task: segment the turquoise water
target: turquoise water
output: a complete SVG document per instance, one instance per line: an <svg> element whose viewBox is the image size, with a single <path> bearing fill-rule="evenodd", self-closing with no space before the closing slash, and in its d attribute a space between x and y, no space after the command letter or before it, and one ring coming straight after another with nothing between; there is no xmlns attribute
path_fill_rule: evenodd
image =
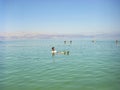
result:
<svg viewBox="0 0 120 90"><path fill-rule="evenodd" d="M22 40L0 41L0 90L120 90L120 46L115 44L115 41L98 41L94 43L88 40L71 40L73 41L71 45L66 45L62 42L65 40L50 39L48 39L43 40ZM71 51L69 55L58 54L54 56L51 55L51 47L53 46L55 47L57 51L62 51L67 50Z"/></svg>

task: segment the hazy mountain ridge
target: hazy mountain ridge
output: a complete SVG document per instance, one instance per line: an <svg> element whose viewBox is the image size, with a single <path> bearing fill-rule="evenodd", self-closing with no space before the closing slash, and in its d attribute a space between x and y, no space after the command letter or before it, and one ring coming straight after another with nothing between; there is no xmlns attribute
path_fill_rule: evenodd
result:
<svg viewBox="0 0 120 90"><path fill-rule="evenodd" d="M108 37L112 38L110 37L116 38L120 38L120 34L104 34L100 33L96 34L50 34L35 32L13 32L15 33L11 32L3 32L5 33L0 33L0 39L26 39L39 38L37 39L42 38L46 39L53 38L107 38L105 37L110 38Z"/></svg>

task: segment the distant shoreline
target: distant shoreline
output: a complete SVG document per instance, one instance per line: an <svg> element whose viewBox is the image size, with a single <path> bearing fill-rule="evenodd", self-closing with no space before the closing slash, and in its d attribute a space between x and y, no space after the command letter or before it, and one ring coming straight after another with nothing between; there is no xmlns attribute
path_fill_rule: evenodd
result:
<svg viewBox="0 0 120 90"><path fill-rule="evenodd" d="M66 39L66 38L70 39L68 38L73 39L71 38L76 39L104 39L102 40L106 39L115 40L119 40L120 39L120 35L118 33L117 35L113 34L47 34L43 33L31 32L32 33L28 32L20 32L14 33L10 32L12 33L0 33L0 40L4 40L19 39Z"/></svg>

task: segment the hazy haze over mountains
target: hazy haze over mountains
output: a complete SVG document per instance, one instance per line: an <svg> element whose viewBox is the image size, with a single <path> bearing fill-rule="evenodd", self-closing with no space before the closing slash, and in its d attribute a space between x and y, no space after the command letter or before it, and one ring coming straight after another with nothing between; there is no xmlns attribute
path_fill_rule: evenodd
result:
<svg viewBox="0 0 120 90"><path fill-rule="evenodd" d="M3 32L1 33L0 34L0 40L9 39L47 39L51 38L49 39L58 38L78 38L82 39L86 38L91 39L95 38L98 39L96 38L103 39L112 39L110 38L115 39L120 39L120 35L119 34L115 34L103 33L91 33L93 32L89 33L91 32L87 33L75 34L54 34L50 33L46 34L48 33L33 32Z"/></svg>

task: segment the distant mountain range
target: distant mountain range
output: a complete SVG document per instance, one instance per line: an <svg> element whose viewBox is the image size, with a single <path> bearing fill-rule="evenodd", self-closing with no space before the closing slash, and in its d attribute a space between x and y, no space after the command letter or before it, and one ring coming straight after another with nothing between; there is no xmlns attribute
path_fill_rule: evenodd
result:
<svg viewBox="0 0 120 90"><path fill-rule="evenodd" d="M5 39L43 39L58 38L120 38L120 34L99 34L101 33L97 34L48 34L36 32L4 32L0 33L0 39L4 40Z"/></svg>

